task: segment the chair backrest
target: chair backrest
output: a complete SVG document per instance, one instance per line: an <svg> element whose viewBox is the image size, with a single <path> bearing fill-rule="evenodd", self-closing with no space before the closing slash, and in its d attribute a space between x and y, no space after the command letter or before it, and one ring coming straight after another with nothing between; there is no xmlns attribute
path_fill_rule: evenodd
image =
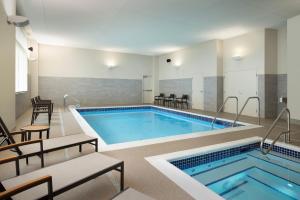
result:
<svg viewBox="0 0 300 200"><path fill-rule="evenodd" d="M177 96L174 94L170 94L169 98L170 97L171 98L175 98Z"/></svg>
<svg viewBox="0 0 300 200"><path fill-rule="evenodd" d="M185 94L183 94L182 97L182 99L187 100L188 100L189 96Z"/></svg>
<svg viewBox="0 0 300 200"><path fill-rule="evenodd" d="M158 96L163 97L166 95L164 93L159 93L161 94Z"/></svg>
<svg viewBox="0 0 300 200"><path fill-rule="evenodd" d="M7 142L9 143L7 144L12 144L16 143L16 142L10 133L10 132L4 122L0 116L0 132L2 132L2 134L8 138ZM21 155L22 155L22 151L17 147L15 149L18 154Z"/></svg>
<svg viewBox="0 0 300 200"><path fill-rule="evenodd" d="M40 96L37 96L36 98L39 102L41 100Z"/></svg>
<svg viewBox="0 0 300 200"><path fill-rule="evenodd" d="M33 98L31 98L31 103L34 108L35 105L35 99Z"/></svg>

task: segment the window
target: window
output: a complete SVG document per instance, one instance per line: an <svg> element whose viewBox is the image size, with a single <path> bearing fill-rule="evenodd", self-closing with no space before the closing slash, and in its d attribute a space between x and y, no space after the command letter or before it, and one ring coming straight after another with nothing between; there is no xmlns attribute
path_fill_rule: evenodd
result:
<svg viewBox="0 0 300 200"><path fill-rule="evenodd" d="M24 35L19 28L16 31L16 45L15 64L15 91L18 92L23 92L28 91L28 62L26 50L25 50L27 45L27 41Z"/></svg>

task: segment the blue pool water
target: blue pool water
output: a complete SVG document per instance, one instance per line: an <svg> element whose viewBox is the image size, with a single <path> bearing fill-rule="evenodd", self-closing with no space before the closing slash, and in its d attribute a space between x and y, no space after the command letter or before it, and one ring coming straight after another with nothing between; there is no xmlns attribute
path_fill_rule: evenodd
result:
<svg viewBox="0 0 300 200"><path fill-rule="evenodd" d="M134 141L157 138L191 133L196 132L200 132L212 130L210 121L205 121L188 117L174 113L166 112L156 109L146 108L148 109L141 109L133 110L129 109L117 110L109 110L101 111L103 110L87 111L78 111L81 115L88 123L99 135L107 144L113 144ZM227 127L224 125L216 124L213 129L221 129Z"/></svg>
<svg viewBox="0 0 300 200"><path fill-rule="evenodd" d="M281 157L276 154L269 154L266 156L262 155L260 151L256 150L251 150L251 151L204 164L185 169L183 171L221 196L226 199L237 200L293 200L300 199L300 159L286 159Z"/></svg>

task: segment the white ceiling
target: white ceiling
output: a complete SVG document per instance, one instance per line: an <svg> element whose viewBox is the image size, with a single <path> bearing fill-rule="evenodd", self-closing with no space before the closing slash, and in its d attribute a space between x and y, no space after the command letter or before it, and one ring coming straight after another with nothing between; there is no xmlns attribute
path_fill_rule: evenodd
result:
<svg viewBox="0 0 300 200"><path fill-rule="evenodd" d="M105 50L153 55L161 54L173 51L195 43L213 39L225 39L251 31L260 28L266 28L273 27L285 22L287 19L300 13L300 0L17 0L17 12L21 15L27 16L30 20L34 36L39 43Z"/></svg>

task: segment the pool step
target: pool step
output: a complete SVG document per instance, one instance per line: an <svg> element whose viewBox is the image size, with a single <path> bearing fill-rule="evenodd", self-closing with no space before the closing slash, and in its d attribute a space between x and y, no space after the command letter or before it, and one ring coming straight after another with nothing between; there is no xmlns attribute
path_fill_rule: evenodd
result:
<svg viewBox="0 0 300 200"><path fill-rule="evenodd" d="M220 166L217 168L212 169L203 173L193 176L193 178L194 178L205 185L212 184L212 183L233 175L249 169L249 168L253 167L253 164L247 159L241 159L243 160L238 160L227 165Z"/></svg>
<svg viewBox="0 0 300 200"><path fill-rule="evenodd" d="M249 171L248 173L248 177L254 179L254 180L263 184L273 189L274 190L284 194L291 197L295 199L300 199L300 185L291 182L287 180L275 175L263 170L258 168L254 168L254 169Z"/></svg>
<svg viewBox="0 0 300 200"><path fill-rule="evenodd" d="M270 154L266 156L262 155L259 151L252 151L254 152L249 152L248 155L250 156L249 159L250 161L252 159L255 164L258 168L262 169L278 176L284 179L288 180L297 184L300 185L300 164L293 161L289 161L276 156Z"/></svg>
<svg viewBox="0 0 300 200"><path fill-rule="evenodd" d="M276 165L283 167L296 172L299 173L300 173L300 163L295 161L285 159L278 156L274 154L270 154L272 153L265 155L261 154L260 151L251 151L253 152L249 152L248 155L252 156L258 159L265 160L263 161L269 162Z"/></svg>
<svg viewBox="0 0 300 200"><path fill-rule="evenodd" d="M213 183L208 185L208 187L226 199L249 199L250 195L254 199L263 199L282 200L286 200L299 199L300 195L299 185L294 185L287 181L279 177L277 177L256 167L253 167L249 169Z"/></svg>
<svg viewBox="0 0 300 200"><path fill-rule="evenodd" d="M262 156L258 150L253 152L249 152L246 158L240 155L215 162L199 166L199 169L196 168L193 174L190 174L193 178L206 185L217 181L241 172L246 170L252 167L257 167L261 169L269 172L284 179L288 180L296 184L300 185L300 179L299 164L292 161L287 161L275 156L269 155L266 157ZM282 162L278 162L278 160Z"/></svg>

